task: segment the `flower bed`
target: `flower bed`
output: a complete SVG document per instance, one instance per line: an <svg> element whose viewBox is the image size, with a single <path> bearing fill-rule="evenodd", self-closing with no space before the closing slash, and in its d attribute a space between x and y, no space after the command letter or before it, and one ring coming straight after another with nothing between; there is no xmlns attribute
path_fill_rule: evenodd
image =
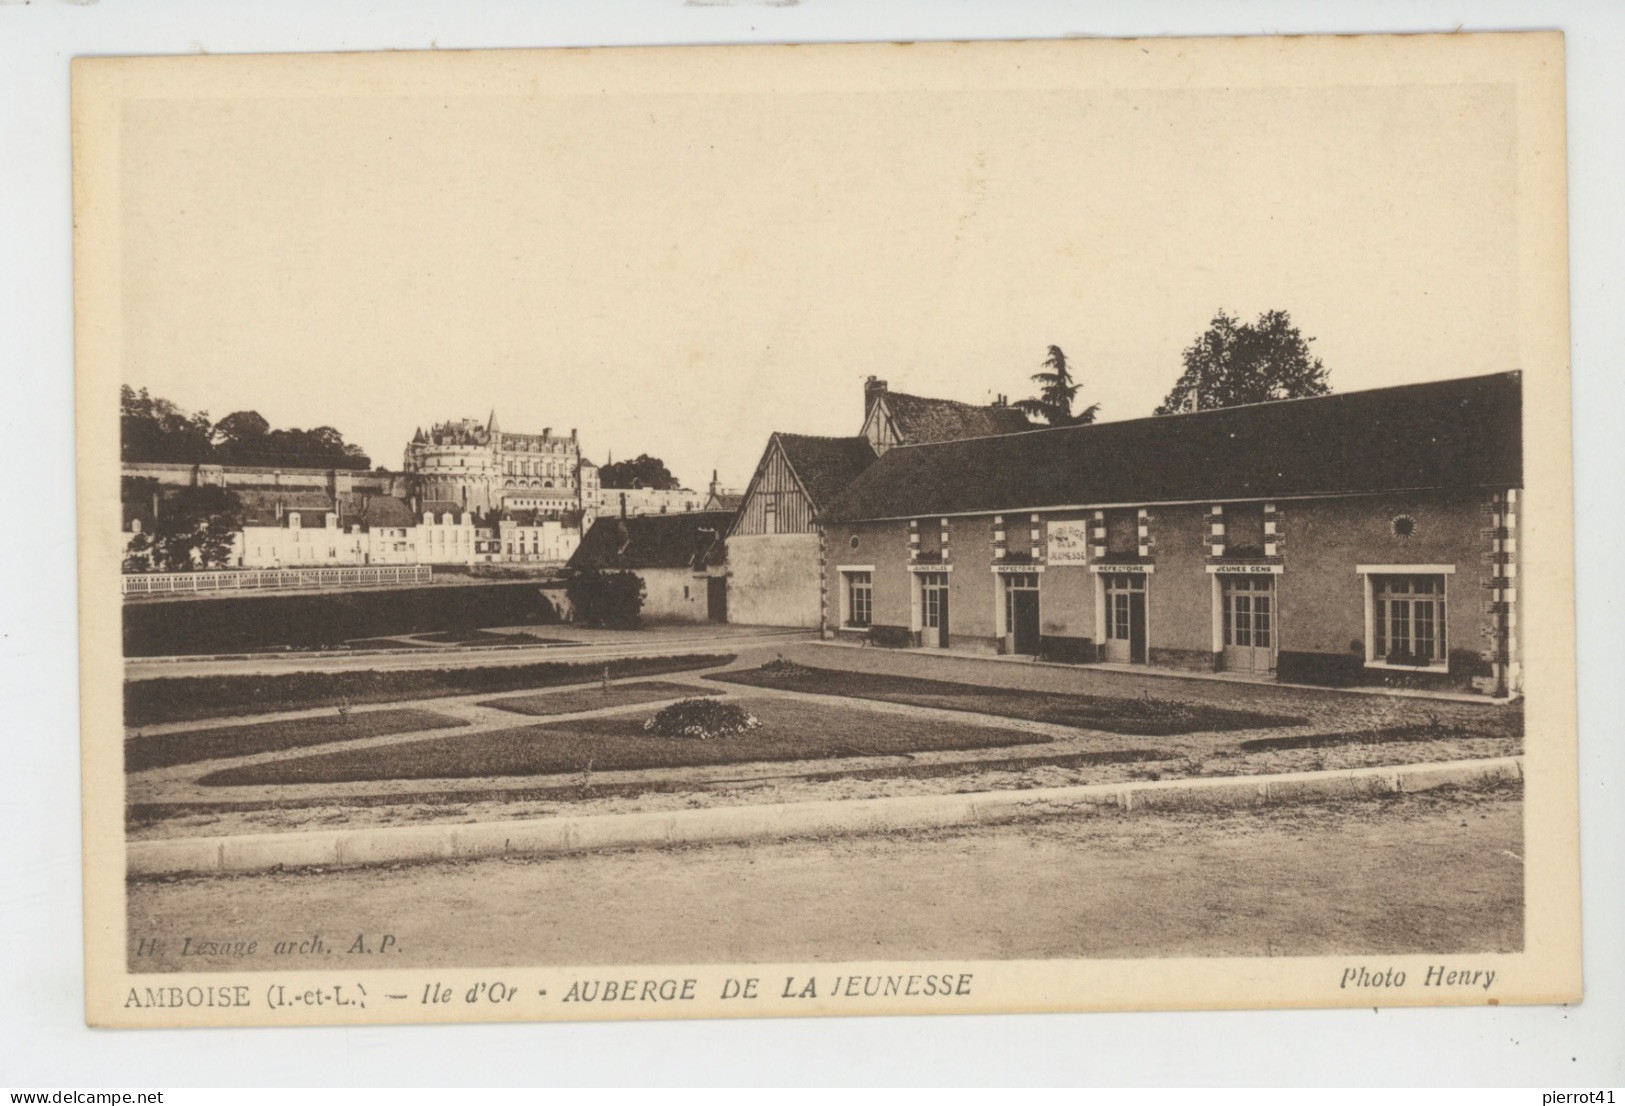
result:
<svg viewBox="0 0 1625 1106"><path fill-rule="evenodd" d="M760 727L758 719L733 702L698 697L681 700L664 707L644 723L644 730L661 737L707 740L738 736Z"/></svg>

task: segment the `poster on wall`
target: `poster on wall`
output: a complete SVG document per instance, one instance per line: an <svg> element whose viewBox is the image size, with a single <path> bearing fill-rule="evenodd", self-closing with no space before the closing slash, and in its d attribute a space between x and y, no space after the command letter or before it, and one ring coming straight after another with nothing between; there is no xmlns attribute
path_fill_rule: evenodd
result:
<svg viewBox="0 0 1625 1106"><path fill-rule="evenodd" d="M1047 562L1054 565L1086 565L1089 561L1089 523L1085 520L1059 520L1048 523L1046 532L1047 540L1045 554Z"/></svg>

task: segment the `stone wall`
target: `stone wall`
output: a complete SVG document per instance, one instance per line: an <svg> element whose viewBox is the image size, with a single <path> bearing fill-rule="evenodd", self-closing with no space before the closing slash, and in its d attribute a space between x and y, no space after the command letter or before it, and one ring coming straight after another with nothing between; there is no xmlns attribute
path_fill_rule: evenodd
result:
<svg viewBox="0 0 1625 1106"><path fill-rule="evenodd" d="M819 558L821 537L816 533L769 535L736 535L727 539L727 559L729 578L728 621L736 624L816 628L820 625Z"/></svg>

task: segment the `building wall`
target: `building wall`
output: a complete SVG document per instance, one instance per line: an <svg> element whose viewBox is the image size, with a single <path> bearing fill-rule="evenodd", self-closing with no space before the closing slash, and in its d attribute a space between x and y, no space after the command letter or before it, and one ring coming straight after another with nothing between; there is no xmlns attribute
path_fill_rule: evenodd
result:
<svg viewBox="0 0 1625 1106"><path fill-rule="evenodd" d="M1040 633L1047 638L1060 639L1067 644L1069 655L1076 656L1078 651L1095 646L1095 577L1085 564L1049 564L1040 578ZM1005 516L1009 548L1015 549L1018 537L1023 549L1030 543L1029 515ZM1090 512L1060 512L1043 516L1046 550L1048 526L1054 522L1088 522Z"/></svg>
<svg viewBox="0 0 1625 1106"><path fill-rule="evenodd" d="M951 644L980 651L992 651L995 647L995 601L997 582L992 571L993 526L991 517L981 518L955 518L948 520L947 532L949 536L947 562L955 567L949 575L949 631ZM921 529L934 533L940 548L941 520L929 520Z"/></svg>
<svg viewBox="0 0 1625 1106"><path fill-rule="evenodd" d="M827 593L826 626L833 632L839 632L840 613L839 594L843 583L839 570L842 565L872 565L873 597L872 625L878 638L884 640L889 635L907 635L912 627L908 532L906 523L846 523L826 526L825 552Z"/></svg>
<svg viewBox="0 0 1625 1106"><path fill-rule="evenodd" d="M1147 525L1156 569L1147 579L1147 631L1150 662L1165 667L1210 671L1214 668L1213 631L1213 576L1207 572L1209 524L1207 506L1183 505L1148 507Z"/></svg>
<svg viewBox="0 0 1625 1106"><path fill-rule="evenodd" d="M651 621L675 621L704 622L708 620L707 576L685 569L636 569L634 573L644 581L645 597L641 613L643 619Z"/></svg>
<svg viewBox="0 0 1625 1106"><path fill-rule="evenodd" d="M1496 573L1515 575L1516 564L1500 571L1491 566L1493 540L1516 544L1515 530L1494 530L1487 492L1397 494L1275 502L1270 515L1262 502L1223 505L1225 557L1258 559L1272 545L1282 564L1276 582L1274 628L1280 678L1294 681L1470 688L1474 678L1490 676L1497 620L1516 610L1516 589L1501 593L1508 601L1496 610L1482 581ZM1116 531L1114 556L1138 556L1139 523L1144 522L1153 571L1147 575L1147 647L1152 666L1207 671L1217 666L1215 613L1217 585L1208 563L1214 548L1212 504L1149 507L1143 520L1135 509L1106 513L1107 532ZM1367 664L1367 579L1356 570L1360 565L1447 566L1445 603L1449 672ZM929 561L940 547L940 519L906 521L828 525L826 575L832 629L838 620L841 565L873 565L873 623L882 644L908 644L896 631L912 631L915 581L909 571L911 543ZM995 517L950 519L948 548L951 645L980 651L998 648L1000 586L995 573ZM1073 660L1094 660L1099 581L1089 566L1044 564L1045 541L1038 544L1040 619L1046 654ZM1030 514L1002 515L1007 555L1023 561L1018 544L1030 544ZM1091 518L1091 511L1044 514L1040 533L1055 521ZM1517 687L1518 645L1514 626L1508 680Z"/></svg>
<svg viewBox="0 0 1625 1106"><path fill-rule="evenodd" d="M368 544L365 564L413 564L418 563L413 534L414 527L372 527L366 533Z"/></svg>
<svg viewBox="0 0 1625 1106"><path fill-rule="evenodd" d="M463 515L461 521L454 521L455 516L449 512L438 514L425 512L424 521L414 528L412 540L417 556L417 563L432 564L471 564L474 560L474 528L468 515Z"/></svg>
<svg viewBox="0 0 1625 1106"><path fill-rule="evenodd" d="M312 567L337 567L364 564L367 534L342 531L336 526L306 527L274 526L247 526L234 539L233 564L246 568Z"/></svg>
<svg viewBox="0 0 1625 1106"><path fill-rule="evenodd" d="M817 627L820 623L819 554L821 542L818 533L793 534L737 534L727 539L729 583L729 622L748 625Z"/></svg>
<svg viewBox="0 0 1625 1106"><path fill-rule="evenodd" d="M625 514L629 516L687 513L701 510L708 494L688 489L673 490L598 488L598 503L593 505L599 518L621 515L624 497Z"/></svg>
<svg viewBox="0 0 1625 1106"><path fill-rule="evenodd" d="M581 530L573 527L565 527L553 520L544 520L537 525L524 526L506 520L500 527L502 556L506 561L537 563L565 563L580 545Z"/></svg>
<svg viewBox="0 0 1625 1106"><path fill-rule="evenodd" d="M1340 663L1350 673L1365 666L1365 581L1355 570L1357 564L1448 565L1456 569L1446 580L1446 632L1454 681L1489 671L1479 653L1489 646L1490 620L1483 609L1488 597L1479 580L1490 571L1481 561L1491 546L1482 532L1488 523L1483 496L1473 493L1394 495L1357 499L1290 502L1279 505L1286 567L1280 583L1280 615L1283 652L1308 654L1328 665ZM1396 536L1394 524L1399 517L1415 521L1410 537Z"/></svg>
<svg viewBox="0 0 1625 1106"><path fill-rule="evenodd" d="M396 496L407 495L407 477L404 473L338 469L277 468L273 467L166 463L126 463L120 469L124 477L152 479L164 487L214 486L239 489L275 489L317 491L333 494L357 492Z"/></svg>

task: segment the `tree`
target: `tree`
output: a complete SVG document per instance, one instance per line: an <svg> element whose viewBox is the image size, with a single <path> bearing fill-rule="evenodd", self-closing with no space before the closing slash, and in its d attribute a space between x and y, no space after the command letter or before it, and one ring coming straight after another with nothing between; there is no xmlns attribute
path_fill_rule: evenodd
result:
<svg viewBox="0 0 1625 1106"><path fill-rule="evenodd" d="M630 461L612 462L605 465L600 469L600 482L602 487L619 489L644 488L663 490L676 490L682 486L680 482L668 469L661 459L643 453Z"/></svg>
<svg viewBox="0 0 1625 1106"><path fill-rule="evenodd" d="M237 493L218 486L183 487L160 501L160 507L149 541L140 543L141 549L131 551L159 571L177 572L221 568L229 564L235 534L243 529L244 515Z"/></svg>
<svg viewBox="0 0 1625 1106"><path fill-rule="evenodd" d="M244 455L263 451L265 439L271 430L270 424L256 411L238 411L224 417L214 426L213 439L218 450L228 454Z"/></svg>
<svg viewBox="0 0 1625 1106"><path fill-rule="evenodd" d="M1183 354L1184 372L1154 414L1161 415L1328 394L1331 390L1323 363L1308 348L1313 339L1303 337L1286 311L1265 311L1253 324L1246 324L1221 309L1208 328Z"/></svg>
<svg viewBox="0 0 1625 1106"><path fill-rule="evenodd" d="M213 463L318 468L368 469L371 460L358 445L345 443L341 432L327 425L310 430L273 428L256 411L236 411L212 425L205 412L189 413L167 400L123 386L121 390L121 458L127 462Z"/></svg>
<svg viewBox="0 0 1625 1106"><path fill-rule="evenodd" d="M646 591L643 579L629 571L602 572L594 567L576 572L566 584L566 595L571 605L574 620L581 624L594 627L637 628Z"/></svg>
<svg viewBox="0 0 1625 1106"><path fill-rule="evenodd" d="M168 400L151 396L145 388L137 392L126 386L121 386L121 460L130 462L198 463L208 461L213 453L213 430L206 413L187 413Z"/></svg>
<svg viewBox="0 0 1625 1106"><path fill-rule="evenodd" d="M127 542L121 570L125 574L154 571L154 543L151 533L143 531L136 534Z"/></svg>
<svg viewBox="0 0 1625 1106"><path fill-rule="evenodd" d="M1032 375L1031 380L1041 386L1037 397L1017 401L1014 406L1027 415L1041 418L1051 427L1089 424L1094 422L1101 404L1095 403L1074 414L1073 407L1081 384L1073 378L1066 356L1059 346L1051 345L1043 365L1044 371Z"/></svg>

